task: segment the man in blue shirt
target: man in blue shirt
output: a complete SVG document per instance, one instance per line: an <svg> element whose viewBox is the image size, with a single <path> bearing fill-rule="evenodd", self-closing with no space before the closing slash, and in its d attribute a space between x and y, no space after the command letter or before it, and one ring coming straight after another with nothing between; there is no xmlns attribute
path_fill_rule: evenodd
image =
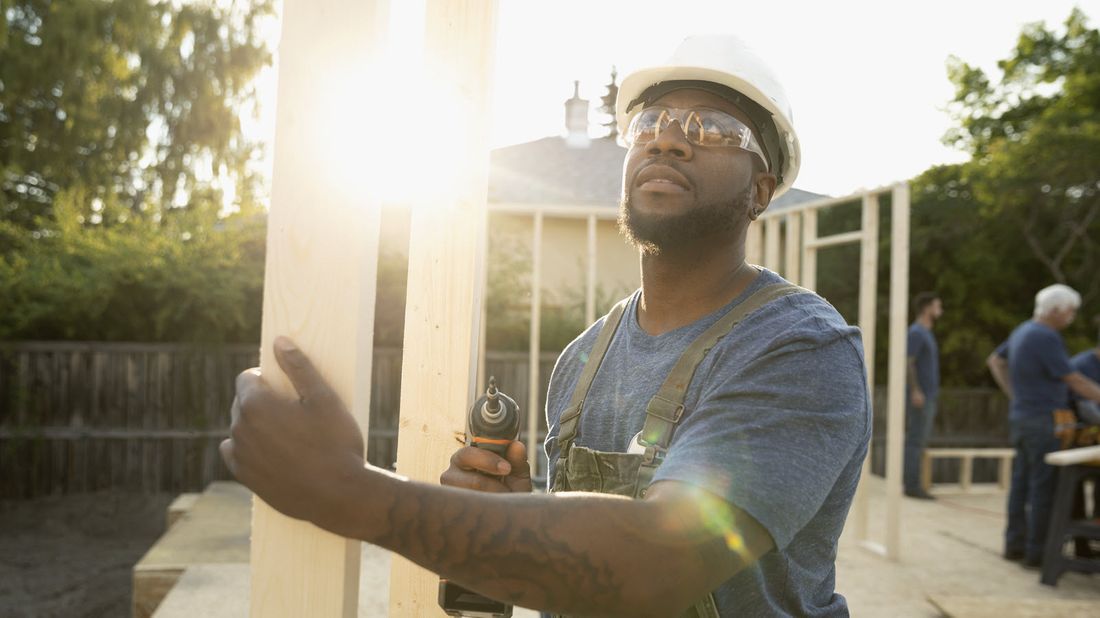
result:
<svg viewBox="0 0 1100 618"><path fill-rule="evenodd" d="M1070 364L1073 369L1095 382L1100 383L1100 341L1096 347L1079 353L1071 358ZM1074 410L1078 421L1094 430L1100 423L1100 403L1082 397L1072 392L1070 398L1070 405ZM1088 517L1100 517L1100 492L1094 491L1092 495L1092 507L1091 514L1085 510L1088 499L1085 490L1085 483L1078 487L1071 515L1074 519L1084 519ZM1087 539L1077 538L1074 543L1076 556L1082 558L1096 556L1100 553L1092 547Z"/></svg>
<svg viewBox="0 0 1100 618"><path fill-rule="evenodd" d="M914 311L916 318L909 328L907 347L908 364L907 387L909 395L907 399L904 456L904 491L907 496L922 499L934 499L920 485L920 466L922 455L932 429L940 380L938 345L932 330L935 321L943 315L942 302L935 292L923 292L914 299Z"/></svg>
<svg viewBox="0 0 1100 618"><path fill-rule="evenodd" d="M987 363L996 382L1011 399L1009 416L1010 438L1016 450L1010 491L1008 498L1004 558L1011 560L1023 560L1026 567L1040 567L1055 485L1056 469L1044 462L1045 455L1061 447L1055 432L1053 412L1065 407L1070 390L1087 399L1100 402L1100 385L1073 369L1060 332L1072 322L1081 303L1080 295L1068 286L1056 284L1043 289L1036 295L1034 317L1018 326L1006 340L988 358Z"/></svg>
<svg viewBox="0 0 1100 618"><path fill-rule="evenodd" d="M1082 352L1072 357L1070 364L1073 369L1093 381L1100 383L1100 341L1096 347ZM1079 420L1090 425L1100 425L1100 404L1082 397L1071 394L1071 399L1074 406Z"/></svg>

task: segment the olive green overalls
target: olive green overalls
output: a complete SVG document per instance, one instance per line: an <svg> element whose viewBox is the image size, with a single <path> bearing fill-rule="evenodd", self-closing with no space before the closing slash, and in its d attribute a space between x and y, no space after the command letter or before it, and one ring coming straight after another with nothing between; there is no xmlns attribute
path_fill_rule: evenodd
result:
<svg viewBox="0 0 1100 618"><path fill-rule="evenodd" d="M629 299L623 300L613 308L600 331L568 406L561 414L558 435L559 454L551 492L582 491L622 495L637 499L644 498L657 468L662 463L677 425L683 415L685 394L698 365L718 341L749 314L780 297L809 291L789 283L781 283L763 287L731 310L692 342L681 356L658 392L648 403L643 429L640 435L644 453L599 452L574 443L585 398L623 315ZM719 618L712 592L682 614L680 618Z"/></svg>

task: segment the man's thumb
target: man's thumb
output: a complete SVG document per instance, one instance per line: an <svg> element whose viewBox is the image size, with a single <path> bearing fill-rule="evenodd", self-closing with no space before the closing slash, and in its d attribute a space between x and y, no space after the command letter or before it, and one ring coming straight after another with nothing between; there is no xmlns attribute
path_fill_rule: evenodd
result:
<svg viewBox="0 0 1100 618"><path fill-rule="evenodd" d="M289 338L281 336L276 338L273 345L276 359L280 367L287 376L304 404L312 406L318 404L322 404L332 398L332 391L310 360Z"/></svg>

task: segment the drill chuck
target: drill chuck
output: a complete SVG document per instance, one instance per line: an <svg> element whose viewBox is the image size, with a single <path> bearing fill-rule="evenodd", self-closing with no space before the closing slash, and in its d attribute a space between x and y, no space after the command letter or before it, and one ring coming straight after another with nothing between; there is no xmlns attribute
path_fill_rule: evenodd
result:
<svg viewBox="0 0 1100 618"><path fill-rule="evenodd" d="M488 449L501 454L507 449L507 445L518 437L520 426L519 406L512 398L496 388L495 377L490 377L487 393L476 401L470 411L468 433L472 445Z"/></svg>

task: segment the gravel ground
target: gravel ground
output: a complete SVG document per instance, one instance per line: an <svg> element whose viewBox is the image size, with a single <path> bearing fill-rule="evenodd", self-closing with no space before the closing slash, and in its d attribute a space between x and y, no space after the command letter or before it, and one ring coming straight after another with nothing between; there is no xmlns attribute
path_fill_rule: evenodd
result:
<svg viewBox="0 0 1100 618"><path fill-rule="evenodd" d="M0 617L125 617L130 615L131 568L165 530L165 510L174 496L166 494L137 494L112 491L18 501L0 501Z"/></svg>

